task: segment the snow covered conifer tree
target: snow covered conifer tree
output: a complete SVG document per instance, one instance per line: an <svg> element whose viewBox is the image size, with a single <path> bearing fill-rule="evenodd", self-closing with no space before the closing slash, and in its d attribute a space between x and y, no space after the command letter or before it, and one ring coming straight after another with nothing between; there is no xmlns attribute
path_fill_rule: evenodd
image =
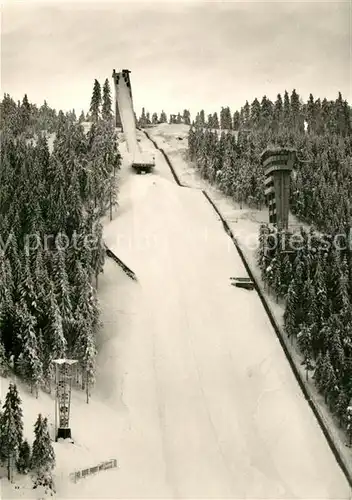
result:
<svg viewBox="0 0 352 500"><path fill-rule="evenodd" d="M323 391L326 403L329 403L330 409L334 402L335 398L337 394L337 379L335 371L332 365L330 357L328 353L326 354L327 359L325 367L323 387Z"/></svg>
<svg viewBox="0 0 352 500"><path fill-rule="evenodd" d="M233 130L238 131L240 127L240 115L239 111L235 111L233 115Z"/></svg>
<svg viewBox="0 0 352 500"><path fill-rule="evenodd" d="M75 123L77 122L77 118L76 114L75 109L72 109L72 110L66 113L66 115L68 119L71 123Z"/></svg>
<svg viewBox="0 0 352 500"><path fill-rule="evenodd" d="M212 114L208 114L207 121L207 127L210 129L214 128L213 125L213 116Z"/></svg>
<svg viewBox="0 0 352 500"><path fill-rule="evenodd" d="M16 424L17 434L17 439L18 443L21 443L23 439L23 415L21 406L22 402L19 395L16 384L10 384L9 388L8 393L9 400L13 411L15 424ZM4 409L4 415L6 418L6 412ZM5 409L6 407L6 403L7 399L5 399Z"/></svg>
<svg viewBox="0 0 352 500"><path fill-rule="evenodd" d="M281 281L281 275L280 271L281 267L280 256L280 251L276 251L276 256L272 259L271 264L271 271L270 275L269 286L271 286L276 298L276 302L278 302L280 292L282 284Z"/></svg>
<svg viewBox="0 0 352 500"><path fill-rule="evenodd" d="M221 111L220 112L220 126L222 130L228 130L232 129L232 118L231 113L229 107L222 107Z"/></svg>
<svg viewBox="0 0 352 500"><path fill-rule="evenodd" d="M311 331L311 327L307 325L302 325L301 329L297 336L298 344L301 351L304 357L303 363L306 369L306 378L308 381L308 372L313 369L314 366L312 360L312 346Z"/></svg>
<svg viewBox="0 0 352 500"><path fill-rule="evenodd" d="M37 316L38 326L42 326L42 324L45 320L46 310L46 304L47 296L50 282L47 270L44 264L43 257L43 253L42 249L38 249L35 259L33 273L34 294L36 298L37 302Z"/></svg>
<svg viewBox="0 0 352 500"><path fill-rule="evenodd" d="M9 366L4 345L0 335L0 376L4 377L8 377L7 376L9 372ZM0 333L1 331L1 317L0 319Z"/></svg>
<svg viewBox="0 0 352 500"><path fill-rule="evenodd" d="M281 273L282 272L281 293L282 296L286 297L288 290L288 288L292 280L292 265L289 257L287 253L282 261Z"/></svg>
<svg viewBox="0 0 352 500"><path fill-rule="evenodd" d="M216 112L214 112L212 116L212 128L217 129L219 129L219 121L218 116Z"/></svg>
<svg viewBox="0 0 352 500"><path fill-rule="evenodd" d="M337 381L333 366L332 366L329 354L329 352L326 352L325 355L319 355L316 365L314 376L315 381L319 391L324 395L326 404L328 401L329 397L333 396L336 389L336 383Z"/></svg>
<svg viewBox="0 0 352 500"><path fill-rule="evenodd" d="M145 109L146 108L142 107L142 112L138 122L141 127L144 127L146 123L146 116Z"/></svg>
<svg viewBox="0 0 352 500"><path fill-rule="evenodd" d="M109 81L106 77L106 79L103 86L102 109L102 118L107 121L111 120L112 116L112 105L111 92L109 82Z"/></svg>
<svg viewBox="0 0 352 500"><path fill-rule="evenodd" d="M328 324L326 328L328 331L326 337L326 341L329 349L330 359L333 366L336 372L342 374L346 365L345 353L344 349L343 340L343 334L344 328L339 316L335 314L331 316L328 321Z"/></svg>
<svg viewBox="0 0 352 500"><path fill-rule="evenodd" d="M344 424L346 424L346 409L348 406L349 400L350 400L349 396L345 391L341 390L338 395L337 400L335 406L335 412L337 416L339 419L339 423L340 427Z"/></svg>
<svg viewBox="0 0 352 500"><path fill-rule="evenodd" d="M25 256L23 260L21 281L19 285L19 290L21 298L24 300L27 306L32 313L36 312L37 306L37 302L30 266L29 257Z"/></svg>
<svg viewBox="0 0 352 500"><path fill-rule="evenodd" d="M347 405L346 412L347 430L349 438L349 446L352 446L352 404L348 406Z"/></svg>
<svg viewBox="0 0 352 500"><path fill-rule="evenodd" d="M95 361L97 353L94 336L89 334L85 340L85 347L84 345L85 350L83 360L83 364L85 368L86 376L86 383L87 403L89 403L90 387L94 384L95 378Z"/></svg>
<svg viewBox="0 0 352 500"><path fill-rule="evenodd" d="M296 296L297 296L295 318L296 316L296 326L297 326L305 321L305 309L304 296L302 292L304 288L305 278L306 278L305 274L306 270L304 266L304 262L302 258L302 255L298 252L293 264L293 272Z"/></svg>
<svg viewBox="0 0 352 500"><path fill-rule="evenodd" d="M301 109L301 104L299 99L299 95L297 93L295 89L293 89L290 100L291 114L291 125L294 130L298 132L302 132L302 125L303 125Z"/></svg>
<svg viewBox="0 0 352 500"><path fill-rule="evenodd" d="M280 125L282 122L283 108L283 104L281 94L277 94L277 98L273 106L273 112L272 129L275 134L277 134L279 130Z"/></svg>
<svg viewBox="0 0 352 500"><path fill-rule="evenodd" d="M91 117L93 122L97 122L99 118L100 114L100 108L102 99L101 96L101 87L99 81L95 79L93 88L93 92L91 100L90 111Z"/></svg>
<svg viewBox="0 0 352 500"><path fill-rule="evenodd" d="M261 272L262 278L263 280L265 275L266 269L266 262L267 244L268 232L268 228L266 224L261 224L259 228L259 234L258 243L259 243L257 251L257 262L261 269L262 273Z"/></svg>
<svg viewBox="0 0 352 500"><path fill-rule="evenodd" d="M341 264L339 269L338 290L338 305L341 310L347 310L351 308L351 304L349 296L348 283L348 277L349 275L347 259L345 255L341 260Z"/></svg>
<svg viewBox="0 0 352 500"><path fill-rule="evenodd" d="M304 297L303 304L305 323L311 326L315 323L314 311L312 307L314 303L315 293L314 283L310 277L304 283L302 292Z"/></svg>
<svg viewBox="0 0 352 500"><path fill-rule="evenodd" d="M3 443L2 428L2 420L3 418L2 403L0 399L0 463L4 462L5 456Z"/></svg>
<svg viewBox="0 0 352 500"><path fill-rule="evenodd" d="M19 372L27 382L31 384L31 388L34 389L38 398L38 388L43 376L40 348L35 332L36 320L30 313L25 303L23 302L16 305L16 315L18 327L18 333L21 344L21 351L16 362L16 366Z"/></svg>
<svg viewBox="0 0 352 500"><path fill-rule="evenodd" d="M64 335L61 315L55 296L52 283L50 283L49 295L47 300L46 323L44 327L43 336L45 340L43 343L42 358L43 370L43 374L48 390L51 391L52 365L52 360L65 357L67 342Z"/></svg>
<svg viewBox="0 0 352 500"><path fill-rule="evenodd" d="M250 106L247 100L243 108L242 109L242 124L244 128L250 127Z"/></svg>
<svg viewBox="0 0 352 500"><path fill-rule="evenodd" d="M203 109L199 112L199 122L198 124L202 127L206 126L205 125L205 113Z"/></svg>
<svg viewBox="0 0 352 500"><path fill-rule="evenodd" d="M13 468L18 456L20 446L23 439L23 425L21 404L21 400L18 394L16 385L11 383L8 390L3 407L3 412L0 424L0 431L1 457L7 461L8 479L12 481Z"/></svg>
<svg viewBox="0 0 352 500"><path fill-rule="evenodd" d="M261 129L269 128L271 125L272 120L273 116L273 108L274 106L272 102L264 95L260 104L260 125Z"/></svg>
<svg viewBox="0 0 352 500"><path fill-rule="evenodd" d="M51 284L49 295L49 320L50 322L47 327L46 333L50 340L50 347L54 358L59 358L64 357L65 352L67 344L66 340L63 333L62 319L60 315L60 311L58 305L56 301L55 296L52 285Z"/></svg>
<svg viewBox="0 0 352 500"><path fill-rule="evenodd" d="M315 132L316 130L316 123L317 107L313 96L311 92L306 106L306 117L308 125L308 133L311 134Z"/></svg>
<svg viewBox="0 0 352 500"><path fill-rule="evenodd" d="M97 222L94 227L92 232L94 235L96 243L94 249L92 249L91 257L92 259L92 264L95 275L96 281L96 285L98 281L98 276L103 270L105 259L105 248L103 242L103 228L101 223Z"/></svg>
<svg viewBox="0 0 352 500"><path fill-rule="evenodd" d="M31 458L31 453L30 446L27 440L24 440L21 444L19 450L18 459L16 464L18 472L26 475L30 468Z"/></svg>
<svg viewBox="0 0 352 500"><path fill-rule="evenodd" d="M89 399L89 387L94 383L95 365L96 352L95 341L95 336L99 323L99 311L95 291L90 282L88 274L81 264L77 262L77 277L75 290L76 298L76 307L74 312L75 320L76 340L74 346L74 354L77 358L83 371L84 377L82 381L82 388L86 387L87 391L87 403Z"/></svg>
<svg viewBox="0 0 352 500"><path fill-rule="evenodd" d="M31 107L28 100L27 94L25 94L22 101L21 108L21 121L22 129L24 132L29 125L30 125L31 113Z"/></svg>
<svg viewBox="0 0 352 500"><path fill-rule="evenodd" d="M72 321L71 289L67 274L65 255L64 251L58 250L56 257L54 273L54 280L55 292L57 303L59 307L61 314L66 340L69 327Z"/></svg>
<svg viewBox="0 0 352 500"><path fill-rule="evenodd" d="M41 414L39 414L36 422L34 428L35 437L32 448L31 467L33 474L33 484L34 482L33 490L41 486L43 487L46 493L54 490L53 478L51 473L55 465L55 454L52 446L48 428L47 418L43 418Z"/></svg>
<svg viewBox="0 0 352 500"><path fill-rule="evenodd" d="M76 322L77 326L77 338L75 344L74 353L80 363L83 372L82 385L82 389L86 388L87 394L87 404L89 401L89 392L90 386L94 383L95 371L95 361L97 352L96 349L94 335L92 325L92 319L84 314L82 307L79 307L75 315L77 318Z"/></svg>
<svg viewBox="0 0 352 500"><path fill-rule="evenodd" d="M251 127L255 129L259 128L260 123L261 107L259 102L257 98L255 98L252 103L251 106L250 119Z"/></svg>
<svg viewBox="0 0 352 500"><path fill-rule="evenodd" d="M52 470L55 465L55 454L52 446L50 437L48 429L48 424L47 417L43 418L41 414L39 414L35 423L34 428L35 440L34 438L32 449L31 468L35 470L46 469Z"/></svg>
<svg viewBox="0 0 352 500"><path fill-rule="evenodd" d="M325 320L329 314L329 307L327 295L327 290L325 276L325 271L323 267L324 264L320 255L319 256L317 261L316 268L314 278L314 286L315 290L314 299L312 306L311 305L318 331L322 328Z"/></svg>
<svg viewBox="0 0 352 500"><path fill-rule="evenodd" d="M289 337L295 333L297 325L296 322L296 306L297 302L296 283L294 279L289 286L287 294L286 303L286 308L284 314L284 318L285 328L287 333Z"/></svg>
<svg viewBox="0 0 352 500"><path fill-rule="evenodd" d="M343 306L343 298L345 286L343 284L343 280L345 272L342 269L341 255L339 251L334 247L333 247L327 258L327 262L326 263L329 267L329 272L326 276L327 280L327 289L328 297L330 302L330 306L331 312L337 312L341 310Z"/></svg>
<svg viewBox="0 0 352 500"><path fill-rule="evenodd" d="M285 126L288 127L290 126L291 108L290 99L287 91L285 90L284 96L283 111L283 121Z"/></svg>

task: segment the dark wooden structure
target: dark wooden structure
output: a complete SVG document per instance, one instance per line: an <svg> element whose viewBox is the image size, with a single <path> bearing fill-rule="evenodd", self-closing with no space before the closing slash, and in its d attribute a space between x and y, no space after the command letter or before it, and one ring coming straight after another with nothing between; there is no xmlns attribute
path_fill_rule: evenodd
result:
<svg viewBox="0 0 352 500"><path fill-rule="evenodd" d="M230 278L231 282L231 285L235 286L239 288L243 288L249 290L253 290L254 288L254 282L248 277L232 277Z"/></svg>
<svg viewBox="0 0 352 500"><path fill-rule="evenodd" d="M137 281L137 277L135 273L120 259L107 247L105 243L104 244L106 255L115 261L117 265L119 265L128 276L135 281Z"/></svg>
<svg viewBox="0 0 352 500"><path fill-rule="evenodd" d="M132 168L136 170L137 174L141 174L142 172L149 173L152 171L155 166L155 160L153 157L153 162L133 162L132 167Z"/></svg>

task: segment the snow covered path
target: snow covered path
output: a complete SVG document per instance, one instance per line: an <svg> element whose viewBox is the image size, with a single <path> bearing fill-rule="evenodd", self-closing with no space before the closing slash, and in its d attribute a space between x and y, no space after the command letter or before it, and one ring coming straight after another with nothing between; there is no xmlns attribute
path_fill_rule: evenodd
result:
<svg viewBox="0 0 352 500"><path fill-rule="evenodd" d="M247 275L239 256L212 209L200 191L176 187L163 157L157 154L155 175L128 175L121 190L121 214L105 230L105 242L139 276L137 284L124 277L123 286L114 284L114 276L120 273L110 261L101 282L101 295L105 325L105 339L100 354L100 366L96 394L115 411L117 420L123 424L106 430L108 444L121 468L89 478L70 488L70 498L166 498L333 499L349 498L349 488L308 405L305 401L258 297L255 293L230 287L229 276Z"/></svg>

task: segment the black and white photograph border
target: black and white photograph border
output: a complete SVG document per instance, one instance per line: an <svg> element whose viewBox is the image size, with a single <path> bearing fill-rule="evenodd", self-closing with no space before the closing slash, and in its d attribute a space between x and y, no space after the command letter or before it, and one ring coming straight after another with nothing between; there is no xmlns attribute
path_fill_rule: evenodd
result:
<svg viewBox="0 0 352 500"><path fill-rule="evenodd" d="M352 500L352 5L350 1L195 1L1 0L0 189L0 497L6 499L147 499Z"/></svg>

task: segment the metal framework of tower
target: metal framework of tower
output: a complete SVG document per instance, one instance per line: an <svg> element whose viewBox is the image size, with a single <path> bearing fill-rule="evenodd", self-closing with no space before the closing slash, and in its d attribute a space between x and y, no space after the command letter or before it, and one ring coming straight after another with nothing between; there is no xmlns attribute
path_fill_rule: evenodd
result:
<svg viewBox="0 0 352 500"><path fill-rule="evenodd" d="M269 222L275 225L280 229L288 229L289 209L290 179L291 173L295 159L296 152L294 150L279 148L277 149L267 149L262 153L261 158L265 171L265 194L269 209Z"/></svg>
<svg viewBox="0 0 352 500"><path fill-rule="evenodd" d="M115 126L123 131L123 127L122 123L121 116L118 104L117 94L117 90L120 78L123 78L129 90L132 103L133 105L133 100L130 76L131 71L127 69L124 69L120 72L116 72L114 68L112 76L114 82L115 94Z"/></svg>
<svg viewBox="0 0 352 500"><path fill-rule="evenodd" d="M61 438L66 439L71 437L71 430L69 426L70 408L71 401L72 379L73 373L72 369L73 365L77 363L77 360L67 359L57 359L52 361L56 367L56 373L55 377L56 385L55 412L55 439L57 440Z"/></svg>

